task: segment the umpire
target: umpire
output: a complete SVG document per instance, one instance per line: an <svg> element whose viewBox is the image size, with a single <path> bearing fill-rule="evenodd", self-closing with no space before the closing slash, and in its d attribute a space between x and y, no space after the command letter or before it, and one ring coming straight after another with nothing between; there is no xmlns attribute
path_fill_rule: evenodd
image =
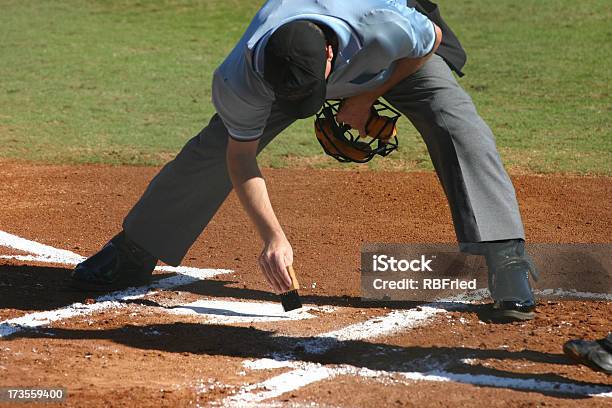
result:
<svg viewBox="0 0 612 408"><path fill-rule="evenodd" d="M489 283L495 317L507 320L525 320L534 318L535 302L528 276L536 273L525 252L523 227L513 186L500 160L492 132L478 114L470 97L458 84L452 71L460 76L466 57L458 40L441 18L436 5L426 0L414 0L405 5L395 1L367 0L348 2L333 0L312 0L292 1L268 0L255 16L240 41L214 74L212 100L217 112L204 129L187 143L177 157L162 169L123 221L123 230L94 255L77 266L72 275L73 283L82 289L111 289L148 282L158 259L170 265L178 264L233 188L265 243L258 262L269 284L278 292L287 290L291 282L285 268L293 263L293 251L275 215L255 156L277 135L297 119L313 116L327 99L344 99L336 119L363 133L372 104L381 96L410 120L422 136L448 200L458 241L463 251L485 256L489 271Z"/></svg>

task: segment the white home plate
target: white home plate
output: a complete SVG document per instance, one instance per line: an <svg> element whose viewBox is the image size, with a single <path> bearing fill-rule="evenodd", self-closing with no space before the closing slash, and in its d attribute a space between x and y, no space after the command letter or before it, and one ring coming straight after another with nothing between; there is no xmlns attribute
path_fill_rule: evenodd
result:
<svg viewBox="0 0 612 408"><path fill-rule="evenodd" d="M247 323L279 321L300 320L313 318L316 317L307 311L314 308L305 306L303 308L286 313L283 309L280 303L269 303L213 300L200 300L188 304L175 306L166 310L171 313L187 315L195 315L203 317L208 321L215 323Z"/></svg>

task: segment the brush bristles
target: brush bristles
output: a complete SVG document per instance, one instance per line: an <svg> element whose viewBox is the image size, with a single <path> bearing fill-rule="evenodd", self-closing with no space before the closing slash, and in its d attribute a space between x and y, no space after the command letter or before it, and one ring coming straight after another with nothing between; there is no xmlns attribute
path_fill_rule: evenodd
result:
<svg viewBox="0 0 612 408"><path fill-rule="evenodd" d="M302 306L301 300L297 290L291 290L291 291L281 294L281 301L284 311L287 312L297 309L301 308Z"/></svg>

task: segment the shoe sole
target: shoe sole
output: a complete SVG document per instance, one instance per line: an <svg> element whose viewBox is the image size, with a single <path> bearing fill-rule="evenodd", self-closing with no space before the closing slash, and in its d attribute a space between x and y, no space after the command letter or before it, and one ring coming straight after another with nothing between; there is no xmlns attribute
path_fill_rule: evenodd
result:
<svg viewBox="0 0 612 408"><path fill-rule="evenodd" d="M577 353L572 349L564 346L563 349L565 355L572 360L577 363L581 364L590 368L595 371L602 372L608 374L612 374L612 370L607 370L581 354Z"/></svg>
<svg viewBox="0 0 612 408"><path fill-rule="evenodd" d="M139 282L125 283L119 282L111 284L105 284L82 281L71 279L68 283L69 287L80 291L93 292L109 292L119 290L123 290L132 287L146 286L152 282Z"/></svg>
<svg viewBox="0 0 612 408"><path fill-rule="evenodd" d="M527 321L535 319L536 315L534 311L528 312L523 312L515 310L507 309L494 309L491 313L492 319L500 321L504 321L508 322L515 321Z"/></svg>

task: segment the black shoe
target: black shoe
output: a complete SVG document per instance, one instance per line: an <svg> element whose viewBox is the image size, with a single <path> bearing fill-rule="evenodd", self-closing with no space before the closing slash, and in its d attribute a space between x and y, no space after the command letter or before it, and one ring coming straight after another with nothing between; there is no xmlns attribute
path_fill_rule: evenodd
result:
<svg viewBox="0 0 612 408"><path fill-rule="evenodd" d="M530 274L537 281L538 276L535 266L525 251L523 240L511 240L488 243L485 255L489 271L489 290L494 301L491 316L493 320L502 321L520 321L531 320L535 318L536 301L529 280Z"/></svg>
<svg viewBox="0 0 612 408"><path fill-rule="evenodd" d="M501 322L521 321L532 320L535 318L535 313L536 305L535 301L525 301L521 302L515 301L496 301L493 303L491 316L494 321Z"/></svg>
<svg viewBox="0 0 612 408"><path fill-rule="evenodd" d="M612 335L609 335L608 338L592 341L588 341L579 339L566 342L563 347L563 350L566 355L576 361L598 371L602 371L608 374L612 374Z"/></svg>
<svg viewBox="0 0 612 408"><path fill-rule="evenodd" d="M145 285L150 283L153 271L157 263L157 259L126 237L123 231L112 239L97 253L77 265L71 275L71 285L81 290L94 291L105 291L122 289L128 287Z"/></svg>

